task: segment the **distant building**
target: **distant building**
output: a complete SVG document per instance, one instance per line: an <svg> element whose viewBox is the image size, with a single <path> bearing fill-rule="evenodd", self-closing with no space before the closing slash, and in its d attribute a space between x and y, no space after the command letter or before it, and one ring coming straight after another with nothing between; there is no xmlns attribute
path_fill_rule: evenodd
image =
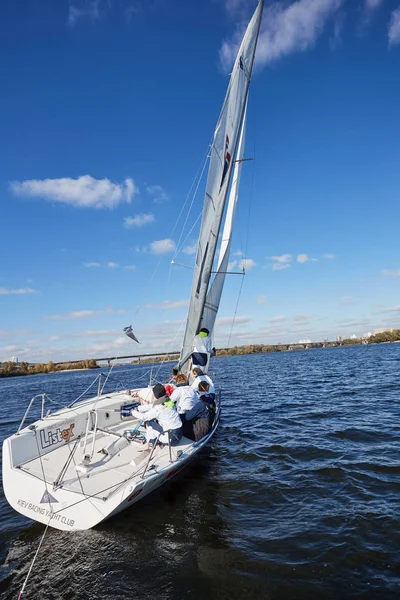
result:
<svg viewBox="0 0 400 600"><path fill-rule="evenodd" d="M393 328L378 328L373 330L373 335L375 335L386 332L393 332Z"/></svg>
<svg viewBox="0 0 400 600"><path fill-rule="evenodd" d="M18 358L16 357L11 357L10 360L10 362L14 363L18 363Z"/></svg>
<svg viewBox="0 0 400 600"><path fill-rule="evenodd" d="M312 340L310 339L306 339L302 340L299 340L298 343L301 344L307 344L312 343Z"/></svg>
<svg viewBox="0 0 400 600"><path fill-rule="evenodd" d="M343 336L336 336L336 341L338 342L342 342L343 340Z"/></svg>
<svg viewBox="0 0 400 600"><path fill-rule="evenodd" d="M372 333L370 332L366 332L368 333L365 333L361 336L363 340L364 339L369 339L372 335Z"/></svg>

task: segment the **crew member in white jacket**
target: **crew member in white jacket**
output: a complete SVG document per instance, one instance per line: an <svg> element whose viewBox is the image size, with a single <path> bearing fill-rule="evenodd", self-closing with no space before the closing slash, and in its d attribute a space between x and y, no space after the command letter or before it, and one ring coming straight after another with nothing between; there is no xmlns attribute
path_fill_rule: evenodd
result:
<svg viewBox="0 0 400 600"><path fill-rule="evenodd" d="M188 385L188 378L184 374L180 374L176 376L176 387L170 397L176 404L176 408L179 414L184 415L186 411L191 410L195 405L198 401L198 396L195 391L192 387Z"/></svg>
<svg viewBox="0 0 400 600"><path fill-rule="evenodd" d="M210 359L211 356L214 356L215 351L212 347L212 342L209 330L206 328L202 328L194 338L193 343L193 349L191 357L193 367L201 367L204 373L207 373Z"/></svg>
<svg viewBox="0 0 400 600"><path fill-rule="evenodd" d="M203 373L201 369L197 367L194 367L191 372L193 379L191 386L194 390L198 391L200 381L206 381L209 385L209 393L213 395L215 400L215 388L212 380L210 376Z"/></svg>
<svg viewBox="0 0 400 600"><path fill-rule="evenodd" d="M132 416L146 423L146 440L149 446L154 444L160 432L159 442L164 443L168 443L168 431L170 431L170 438L171 444L180 440L182 436L182 422L173 402L166 397L166 402L155 406L142 405L131 411Z"/></svg>

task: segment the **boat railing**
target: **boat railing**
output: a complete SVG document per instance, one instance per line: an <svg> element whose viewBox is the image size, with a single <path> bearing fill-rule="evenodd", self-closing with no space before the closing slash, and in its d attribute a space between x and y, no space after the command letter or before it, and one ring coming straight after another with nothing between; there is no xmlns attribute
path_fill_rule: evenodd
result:
<svg viewBox="0 0 400 600"><path fill-rule="evenodd" d="M152 458L158 443L159 443L159 439L161 434L166 433L168 434L168 439L169 455L170 463L174 462L173 461L171 445L171 440L170 435L171 429L166 431L159 432L159 433L153 446L141 477L143 479L148 469L148 467Z"/></svg>
<svg viewBox="0 0 400 600"><path fill-rule="evenodd" d="M156 448L159 441L160 436L162 432L159 432L159 433L154 444L153 445L148 459L141 477L143 479L145 475L148 468L150 462L153 456L155 449Z"/></svg>
<svg viewBox="0 0 400 600"><path fill-rule="evenodd" d="M46 395L47 394L43 393L37 395L32 398L27 408L23 417L16 433L16 435L18 435L23 427L25 421L35 400L38 398L41 398L41 415L40 420L43 420L44 416L44 408Z"/></svg>
<svg viewBox="0 0 400 600"><path fill-rule="evenodd" d="M93 457L95 446L97 428L98 420L98 415L95 409L88 412L88 416L84 441L83 458L84 463L89 464ZM91 448L90 453L87 453L88 439L90 433L92 433Z"/></svg>

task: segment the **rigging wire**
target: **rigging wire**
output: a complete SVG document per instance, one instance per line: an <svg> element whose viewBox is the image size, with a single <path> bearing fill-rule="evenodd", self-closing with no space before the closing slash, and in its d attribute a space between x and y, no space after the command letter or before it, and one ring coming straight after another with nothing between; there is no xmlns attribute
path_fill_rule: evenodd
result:
<svg viewBox="0 0 400 600"><path fill-rule="evenodd" d="M176 257L180 250L182 236L191 212L193 205L195 199L206 167L209 156L209 149L211 146L211 142L207 149L206 155L203 160L203 165L199 176L199 169L196 175L195 180L198 176L198 181L195 189L193 194L191 203L187 212L186 218L183 224L181 232L180 237L177 243L177 249L174 255L173 260ZM203 211L201 211L194 224L182 244L183 247L191 232L197 223ZM193 183L189 192L189 195L193 187Z"/></svg>
<svg viewBox="0 0 400 600"><path fill-rule="evenodd" d="M201 172L201 177L204 172L205 165L207 161L208 157L208 146L207 148L206 156L201 163L202 167L199 168L193 180L188 193L178 216L172 229L170 233L171 237L172 237L176 230L180 219L189 200L190 196L198 178L199 172ZM148 283L143 292L138 306L135 314L133 319L136 319L143 305L144 299L147 293L163 259L167 251L167 245L161 255L159 260L152 274ZM196 188L196 194L198 189L199 183ZM194 198L193 196L191 205L192 205ZM187 218L185 222L186 224Z"/></svg>
<svg viewBox="0 0 400 600"><path fill-rule="evenodd" d="M160 362L160 364L155 374L155 378L157 378L160 371L164 364L170 360L169 357L169 353L170 355L171 351L172 350L168 350L168 354ZM170 343L170 349L171 349L176 342L176 340L181 333L182 329L183 329L184 321L182 321L173 339Z"/></svg>
<svg viewBox="0 0 400 600"><path fill-rule="evenodd" d="M190 215L204 172L209 156L208 156L210 144L208 145L207 151L202 161L202 168L200 165L190 188L177 220L171 234L172 237L180 218L191 194L196 181L198 179L184 223L181 229L181 233L178 242L177 241L175 252L171 261L167 279L166 290L167 294L169 292L173 265L176 257L186 242L201 216L202 212L199 215L190 230L183 242L181 243L183 233ZM165 307L163 307L160 316L161 319L165 311Z"/></svg>
<svg viewBox="0 0 400 600"><path fill-rule="evenodd" d="M240 300L244 282L244 273L243 276L241 280L241 283L234 313L232 321L228 340L227 346L229 349L230 345L230 342L233 330L235 324L235 320L236 318Z"/></svg>
<svg viewBox="0 0 400 600"><path fill-rule="evenodd" d="M179 214L170 233L171 237L172 237L177 227L183 213L192 194L192 196L192 198L182 229L177 245L177 249L172 260L173 261L179 250L184 230L188 220L206 167L209 156L209 150L213 137L207 147L207 150L204 156L193 180ZM143 292L134 316L135 321L143 305L146 296L154 278L167 251L167 247L165 247L147 284ZM182 245L185 243L200 218L202 213L200 213L185 239ZM102 391L113 369L118 356L112 359L112 363L109 373L103 386ZM169 289L172 270L172 263L168 274L167 289ZM164 307L161 314L165 311ZM161 364L165 363L164 359ZM192 192L195 187L193 195Z"/></svg>
<svg viewBox="0 0 400 600"><path fill-rule="evenodd" d="M50 524L51 519L53 515L51 513L51 515L47 524L44 532L41 538L35 554L32 561L27 574L24 581L20 592L18 596L18 600L22 600L23 599L23 595L33 567L40 550L42 544L45 537Z"/></svg>

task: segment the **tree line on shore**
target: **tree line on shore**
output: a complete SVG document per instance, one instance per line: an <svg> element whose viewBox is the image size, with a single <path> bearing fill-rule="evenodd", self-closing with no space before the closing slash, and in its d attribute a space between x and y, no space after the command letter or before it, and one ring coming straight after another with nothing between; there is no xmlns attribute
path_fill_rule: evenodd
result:
<svg viewBox="0 0 400 600"><path fill-rule="evenodd" d="M372 344L387 343L396 342L400 341L400 329L395 329L391 331L386 331L373 335L368 338L360 337L362 338L351 338L345 339L341 341L341 345L349 345Z"/></svg>
<svg viewBox="0 0 400 600"><path fill-rule="evenodd" d="M27 362L22 362L18 363L9 361L2 363L2 367L0 370L0 377L30 375L76 369L89 369L98 368L97 362L93 359L85 360L76 363L71 363L69 362L56 364L50 360L47 364L37 363L33 366Z"/></svg>
<svg viewBox="0 0 400 600"><path fill-rule="evenodd" d="M395 330L382 332L367 338L363 337L355 338L346 338L339 341L311 342L305 342L294 344L287 344L271 345L257 344L240 346L236 346L229 348L224 348L217 351L217 356L226 356L276 352L309 348L314 348L331 347L368 344L395 342L400 341L400 328Z"/></svg>
<svg viewBox="0 0 400 600"><path fill-rule="evenodd" d="M368 338L346 338L338 342L290 344L269 345L259 344L236 346L229 348L217 349L217 356L228 356L276 352L314 347L315 348L326 346L341 346L382 343L387 343L400 341L400 329L396 329L391 331L385 331L372 336ZM91 369L100 367L94 359L90 359L79 362L55 363L51 361L46 364L39 363L32 365L26 362L17 363L9 361L2 364L0 371L0 377L14 376L53 372L76 369ZM140 359L140 363L160 362L165 360L165 357L158 356ZM179 355L170 355L167 360L177 360Z"/></svg>

